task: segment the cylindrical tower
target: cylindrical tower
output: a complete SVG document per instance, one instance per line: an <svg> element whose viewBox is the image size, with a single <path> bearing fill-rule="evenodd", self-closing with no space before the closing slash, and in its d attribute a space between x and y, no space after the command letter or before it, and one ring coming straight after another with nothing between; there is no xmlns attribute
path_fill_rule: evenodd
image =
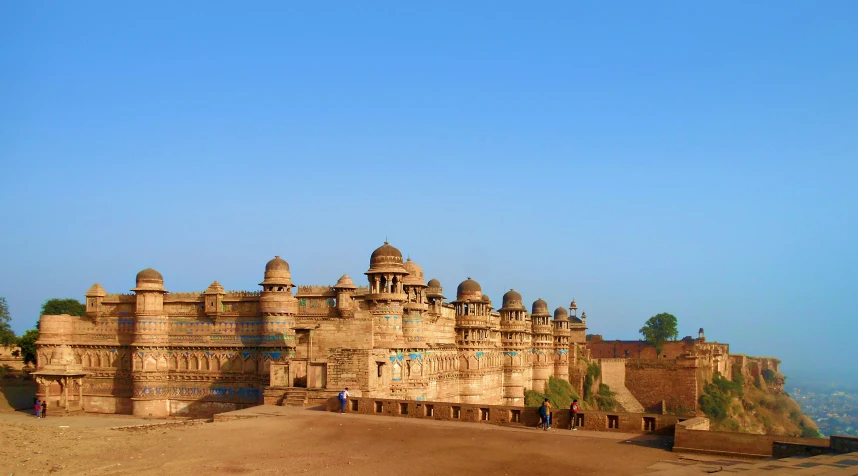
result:
<svg viewBox="0 0 858 476"><path fill-rule="evenodd" d="M569 339L569 326L568 313L566 309L562 307L558 307L554 313L554 328L553 332L554 344L554 377L568 381L569 377L568 361Z"/></svg>
<svg viewBox="0 0 858 476"><path fill-rule="evenodd" d="M403 304L407 298L404 290L403 279L408 274L403 264L402 255L398 249L385 242L382 246L376 249L371 256L369 269L366 273L369 283L370 290L364 297L374 321L373 346L380 349L399 349L404 347L404 341L402 327Z"/></svg>
<svg viewBox="0 0 858 476"><path fill-rule="evenodd" d="M262 318L261 345L279 347L286 346L294 349L296 347L294 327L299 303L292 293L293 286L289 264L279 256L276 256L266 264L263 281L259 284L262 288L259 299L259 312Z"/></svg>
<svg viewBox="0 0 858 476"><path fill-rule="evenodd" d="M524 390L525 386L524 377L527 369L530 365L530 358L529 354L531 338L527 323L527 311L522 302L522 295L512 289L504 294L500 310L500 322L501 340L503 351L503 405L524 406Z"/></svg>
<svg viewBox="0 0 858 476"><path fill-rule="evenodd" d="M532 326L532 363L533 367L532 376L532 383L533 389L539 392L544 392L547 388L548 380L554 374L553 361L554 354L553 333L553 328L550 321L551 317L547 302L540 298L533 303L531 316Z"/></svg>
<svg viewBox="0 0 858 476"><path fill-rule="evenodd" d="M355 305L354 298L357 287L348 275L343 275L333 287L336 293L336 297L337 313L340 318L349 318L354 317Z"/></svg>
<svg viewBox="0 0 858 476"><path fill-rule="evenodd" d="M170 414L169 397L171 391L168 376L167 356L170 351L168 347L169 335L168 317L163 311L163 297L167 292L164 288L162 275L151 267L137 273L136 287L131 290L136 293L136 306L134 320L134 340L132 344L133 365L132 370L132 413L136 416L166 417Z"/></svg>
<svg viewBox="0 0 858 476"><path fill-rule="evenodd" d="M453 302L456 312L456 340L458 353L459 371L459 395L462 403L482 403L488 400L498 399L493 395L485 395L492 387L483 385L490 369L488 355L492 348L490 329L490 318L491 306L490 301L484 299L480 284L469 277L457 287L457 299Z"/></svg>
<svg viewBox="0 0 858 476"><path fill-rule="evenodd" d="M424 274L421 267L408 258L404 266L408 274L403 278L403 288L407 297L403 307L402 329L406 345L410 348L420 348L426 346L426 337L423 326L423 320L428 309L426 292L427 286L424 280Z"/></svg>

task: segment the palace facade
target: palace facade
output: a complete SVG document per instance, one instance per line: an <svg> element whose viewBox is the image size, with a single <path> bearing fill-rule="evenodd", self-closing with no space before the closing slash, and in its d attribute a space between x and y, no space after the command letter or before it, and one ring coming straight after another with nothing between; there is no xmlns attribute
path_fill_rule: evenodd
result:
<svg viewBox="0 0 858 476"><path fill-rule="evenodd" d="M299 403L327 398L348 386L353 394L377 397L523 406L525 389L542 390L551 376L567 379L579 352L585 352L586 313L578 317L576 303L550 313L546 301L536 300L529 313L517 291L509 290L497 310L477 282L469 278L457 286L456 299L448 303L436 278L425 282L423 269L387 242L372 253L365 286L357 286L347 274L332 286L294 286L288 263L278 256L267 263L259 291L226 291L216 280L202 293L167 292L162 275L151 268L138 272L132 294L109 294L97 283L86 294L86 316L50 315L41 316L36 377L41 382L39 395L54 400L53 405L95 412L135 414L140 416L207 415L273 401L297 398Z"/></svg>

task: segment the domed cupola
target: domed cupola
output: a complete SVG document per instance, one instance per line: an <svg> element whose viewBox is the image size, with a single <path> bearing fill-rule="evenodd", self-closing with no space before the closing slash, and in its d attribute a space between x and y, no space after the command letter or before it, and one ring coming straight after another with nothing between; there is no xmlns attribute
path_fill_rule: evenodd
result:
<svg viewBox="0 0 858 476"><path fill-rule="evenodd" d="M408 275L403 278L403 284L407 286L419 286L426 287L427 285L424 280L424 274L422 269L419 265L408 258L404 265L403 265L408 274Z"/></svg>
<svg viewBox="0 0 858 476"><path fill-rule="evenodd" d="M501 310L507 310L526 311L526 307L522 303L522 298L521 294L516 291L512 289L504 294L502 300L502 306Z"/></svg>
<svg viewBox="0 0 858 476"><path fill-rule="evenodd" d="M469 277L466 280L459 284L457 291L457 301L476 300L482 300L482 290L480 284Z"/></svg>
<svg viewBox="0 0 858 476"><path fill-rule="evenodd" d="M532 316L550 316L550 313L548 309L548 303L540 298L533 302L532 307Z"/></svg>
<svg viewBox="0 0 858 476"><path fill-rule="evenodd" d="M264 279L259 285L263 287L265 291L290 291L293 286L289 264L279 256L274 256L276 257L267 263L265 268Z"/></svg>
<svg viewBox="0 0 858 476"><path fill-rule="evenodd" d="M442 285L438 279L433 278L429 280L427 290L427 297L434 299L444 299Z"/></svg>
<svg viewBox="0 0 858 476"><path fill-rule="evenodd" d="M369 271L365 274L384 272L403 273L407 272L404 266L401 252L396 248L385 241L383 245L377 249L371 254Z"/></svg>
<svg viewBox="0 0 858 476"><path fill-rule="evenodd" d="M139 272L136 277L136 287L131 291L160 291L165 292L163 284L164 284L163 276L157 271L151 268L147 268Z"/></svg>
<svg viewBox="0 0 858 476"><path fill-rule="evenodd" d="M568 320L568 312L566 309L562 307L558 307L554 312L554 319L555 321L560 320Z"/></svg>

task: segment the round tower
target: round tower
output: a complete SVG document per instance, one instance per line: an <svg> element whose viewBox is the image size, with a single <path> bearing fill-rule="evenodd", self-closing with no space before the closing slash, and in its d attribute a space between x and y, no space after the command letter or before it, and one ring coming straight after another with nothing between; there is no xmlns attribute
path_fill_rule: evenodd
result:
<svg viewBox="0 0 858 476"><path fill-rule="evenodd" d="M568 313L566 309L562 307L558 307L554 313L554 327L553 331L554 347L554 377L568 381L569 377L568 361L569 341L569 324Z"/></svg>
<svg viewBox="0 0 858 476"><path fill-rule="evenodd" d="M404 342L402 326L403 304L407 299L404 288L403 279L409 274L404 266L401 252L387 242L373 252L370 259L370 268L366 273L369 283L369 291L364 298L373 317L374 326L373 343L375 348L391 349L404 347Z"/></svg>
<svg viewBox="0 0 858 476"><path fill-rule="evenodd" d="M402 331L406 344L409 348L418 348L426 346L426 338L423 327L423 320L428 309L426 291L428 287L424 280L424 274L422 269L419 265L408 258L404 265L408 274L403 278L403 288L407 297L403 307Z"/></svg>
<svg viewBox="0 0 858 476"><path fill-rule="evenodd" d="M163 310L163 299L166 292L162 275L151 267L137 273L136 287L131 290L136 293L136 306L134 318L134 340L132 344L133 365L132 370L132 413L136 416L166 417L170 414L169 401L170 385L168 377L167 357L170 351L168 347L169 335L168 317Z"/></svg>
<svg viewBox="0 0 858 476"><path fill-rule="evenodd" d="M512 289L503 295L502 304L500 311L500 320L501 342L503 350L503 404L513 406L524 406L525 373L530 364L530 351L531 338L527 323L527 311L522 302L521 294Z"/></svg>
<svg viewBox="0 0 858 476"><path fill-rule="evenodd" d="M294 328L298 307L298 300L292 295L293 284L291 278L291 273L289 264L279 256L276 256L266 264L263 281L259 284L262 288L259 299L258 309L262 318L261 345L296 347Z"/></svg>
<svg viewBox="0 0 858 476"><path fill-rule="evenodd" d="M532 304L531 322L532 326L532 363L533 367L532 374L532 384L535 391L544 392L547 387L548 381L554 372L553 363L554 352L553 335L553 328L551 322L551 316L547 302L540 298Z"/></svg>
<svg viewBox="0 0 858 476"><path fill-rule="evenodd" d="M500 387L501 381L496 382L494 387L488 382L489 354L493 349L491 338L490 318L491 304L489 300L484 298L481 287L478 282L469 277L457 287L457 299L453 302L456 314L456 341L459 358L459 395L462 403L479 403L493 400L499 400L501 395L484 395L485 391Z"/></svg>
<svg viewBox="0 0 858 476"><path fill-rule="evenodd" d="M336 293L337 315L342 318L349 318L354 317L355 305L354 298L357 287L349 276L344 274L333 287Z"/></svg>

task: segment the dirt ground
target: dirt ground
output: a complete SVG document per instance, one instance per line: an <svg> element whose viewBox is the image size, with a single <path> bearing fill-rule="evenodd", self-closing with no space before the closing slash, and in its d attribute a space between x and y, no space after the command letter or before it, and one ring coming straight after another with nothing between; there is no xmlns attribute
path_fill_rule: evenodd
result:
<svg viewBox="0 0 858 476"><path fill-rule="evenodd" d="M0 475L152 475L223 474L396 475L481 474L504 475L636 474L647 473L646 467L661 460L677 460L678 456L666 450L664 440L641 437L630 443L621 435L579 431L506 428L480 424L408 420L403 418L331 413L301 409L288 409L275 416L219 422L119 430L102 426L120 421L125 425L144 423L133 419L106 419L99 417L57 417L40 420L21 412L0 412Z"/></svg>

